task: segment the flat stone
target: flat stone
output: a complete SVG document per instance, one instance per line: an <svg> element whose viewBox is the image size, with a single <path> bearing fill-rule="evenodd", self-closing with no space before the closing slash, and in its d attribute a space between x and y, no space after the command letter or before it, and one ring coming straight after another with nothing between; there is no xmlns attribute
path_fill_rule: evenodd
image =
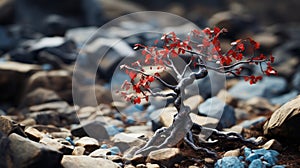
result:
<svg viewBox="0 0 300 168"><path fill-rule="evenodd" d="M25 133L28 137L30 139L36 142L40 142L38 141L43 138L45 135L43 132L41 132L38 130L32 127L28 127L25 129Z"/></svg>
<svg viewBox="0 0 300 168"><path fill-rule="evenodd" d="M80 140L75 141L75 145L78 146L83 146L85 149L85 153L90 153L99 148L99 144L97 140L93 138L87 137L83 137L79 139Z"/></svg>
<svg viewBox="0 0 300 168"><path fill-rule="evenodd" d="M274 139L272 139L268 141L263 145L262 146L263 148L268 150L270 149L278 151L282 151L283 149L282 145L281 144L281 143Z"/></svg>
<svg viewBox="0 0 300 168"><path fill-rule="evenodd" d="M89 154L90 157L101 158L105 158L103 159L107 158L107 155L110 155L110 150L108 149L98 149Z"/></svg>
<svg viewBox="0 0 300 168"><path fill-rule="evenodd" d="M250 99L245 102L245 105L241 105L247 108L245 108L248 112L252 113L261 114L267 113L265 112L275 111L277 107L273 105L272 106L266 98L258 97L254 97Z"/></svg>
<svg viewBox="0 0 300 168"><path fill-rule="evenodd" d="M64 155L62 160L61 163L64 168L80 168L85 167L102 168L119 168L120 166L113 162L112 161L100 158L94 158L87 156L80 156Z"/></svg>
<svg viewBox="0 0 300 168"><path fill-rule="evenodd" d="M107 139L109 139L109 135L107 132L105 127L103 123L99 121L92 121L79 125L71 129L72 136L73 135L79 137L89 136L94 138L99 141Z"/></svg>
<svg viewBox="0 0 300 168"><path fill-rule="evenodd" d="M274 112L271 117L265 124L263 130L264 128L264 134L270 136L272 136L278 138L282 138L287 141L289 141L300 142L300 136L299 132L300 128L300 96L298 96L298 97L286 103Z"/></svg>
<svg viewBox="0 0 300 168"><path fill-rule="evenodd" d="M112 140L116 146L117 146L121 149L120 150L124 152L126 150L134 146L140 147L146 144L146 141L139 139L140 134L120 133L114 136Z"/></svg>
<svg viewBox="0 0 300 168"><path fill-rule="evenodd" d="M225 152L223 156L226 157L232 156L237 157L240 155L240 149L237 149L228 151L226 153Z"/></svg>
<svg viewBox="0 0 300 168"><path fill-rule="evenodd" d="M154 164L159 164L160 166L173 167L175 163L179 163L182 159L182 157L178 148L162 148L164 149L154 150L156 151L151 151L148 156L146 162L150 162Z"/></svg>
<svg viewBox="0 0 300 168"><path fill-rule="evenodd" d="M10 154L11 158L13 161L13 167L50 167L48 168L55 167L59 167L63 154L58 151L54 149L39 143L30 140L13 133L9 136L10 144L9 142Z"/></svg>

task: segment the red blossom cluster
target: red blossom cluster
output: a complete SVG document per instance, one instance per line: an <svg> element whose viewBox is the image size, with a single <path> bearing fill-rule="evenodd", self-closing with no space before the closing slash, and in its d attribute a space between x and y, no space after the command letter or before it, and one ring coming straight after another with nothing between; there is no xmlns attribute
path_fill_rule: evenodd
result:
<svg viewBox="0 0 300 168"><path fill-rule="evenodd" d="M142 59L131 64L131 66L122 64L121 69L125 69L125 72L130 76L130 81L125 81L121 88L125 90L120 93L125 99L134 103L140 103L142 99L148 100L149 96L154 94L151 89L150 84L156 80L161 83L170 88L172 86L160 78L158 70L163 69L163 70L170 69L176 72L178 76L178 84L184 76L187 67L185 68L184 72L178 72L178 71L173 63L172 59L181 55L189 55L190 60L187 66L192 64L195 69L200 67L235 76L242 77L251 84L254 84L258 81L263 79L261 75L256 76L254 75L246 76L248 75L241 75L243 70L243 65L251 65L251 64L260 66L262 73L268 76L278 74L270 64L274 62L274 58L272 55L268 56L261 54L257 54L260 47L260 44L251 38L243 39L239 39L231 43L231 48L225 52L222 50L221 43L219 39L222 34L227 32L227 30L216 27L214 29L206 28L202 30L192 30L184 40L178 38L174 32L165 34L160 38L163 43L162 47L157 47L158 40L154 41L154 46L147 46L140 44L136 44L134 47L135 50L140 50L143 56ZM154 74L148 74L143 67L150 66L150 70L155 67L158 71ZM208 66L207 62L216 64L219 67L212 67ZM267 68L264 70L262 64L266 64Z"/></svg>

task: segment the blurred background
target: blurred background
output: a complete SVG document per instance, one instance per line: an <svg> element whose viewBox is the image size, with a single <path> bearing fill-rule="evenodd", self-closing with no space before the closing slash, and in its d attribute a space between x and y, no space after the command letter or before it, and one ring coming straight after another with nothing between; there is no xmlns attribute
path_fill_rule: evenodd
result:
<svg viewBox="0 0 300 168"><path fill-rule="evenodd" d="M14 106L28 106L25 95L32 92L37 88L44 88L55 91L65 102L72 103L71 80L73 66L80 50L92 33L96 31L98 27L120 16L134 12L149 10L166 12L178 15L189 20L201 28L218 26L227 28L229 32L223 37L223 42L227 44L231 41L243 37L250 36L261 43L262 51L268 53L272 52L280 66L275 66L279 72L279 76L283 76L289 85L284 93L300 89L300 75L298 67L300 48L300 16L300 1L296 0L283 1L277 0L267 0L263 1L255 0L250 1L244 0L206 0L200 1L166 0L162 1L158 0L145 1L131 0L0 0L0 78L1 104L10 104ZM95 39L101 38L100 43L96 40L92 40L83 55L92 56L99 53L101 47L105 46L106 40L112 37L121 39L124 43L108 53L108 59L99 68L100 80L109 81L113 70L126 53L133 52L132 45L138 42L153 40L151 36L143 35L133 38L122 39L127 34L119 29L113 29L108 32L98 34ZM157 26L150 22L137 24L133 21L123 24L123 29L138 29L143 26L149 28ZM102 94L104 84L100 82L95 91L101 94L96 98L102 102L111 102ZM83 89L82 96L88 96L90 92ZM166 24L172 23L172 20L165 20ZM11 106L4 105L3 110ZM81 62L88 62L88 59Z"/></svg>

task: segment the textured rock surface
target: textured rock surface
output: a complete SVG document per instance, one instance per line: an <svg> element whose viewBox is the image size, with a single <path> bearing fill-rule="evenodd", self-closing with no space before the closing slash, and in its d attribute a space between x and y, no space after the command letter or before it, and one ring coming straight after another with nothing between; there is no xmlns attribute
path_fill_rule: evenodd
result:
<svg viewBox="0 0 300 168"><path fill-rule="evenodd" d="M264 132L266 135L279 137L289 141L299 142L300 140L300 136L299 132L300 126L300 97L298 96L297 98L290 101L285 104L273 113L270 119L265 123L264 128Z"/></svg>

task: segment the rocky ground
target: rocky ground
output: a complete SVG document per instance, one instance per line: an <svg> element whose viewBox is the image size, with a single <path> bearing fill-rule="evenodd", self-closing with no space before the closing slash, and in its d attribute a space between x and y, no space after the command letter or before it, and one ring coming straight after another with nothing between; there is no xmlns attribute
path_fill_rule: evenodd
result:
<svg viewBox="0 0 300 168"><path fill-rule="evenodd" d="M40 4L29 1L19 2L5 0L0 2L0 23L0 59L0 167L95 167L104 168L111 167L142 168L171 167L249 167L253 168L266 167L300 167L300 147L299 143L300 115L300 70L297 65L300 61L300 26L297 22L298 17L294 17L293 2L280 6L279 2L272 2L275 6L267 11L277 10L281 17L269 17L260 5L256 6L245 3L249 8L247 13L239 3L223 1L199 4L192 7L166 1L162 4L140 4L135 1L99 1L86 0L81 6L74 2L65 1L64 10L55 7L59 4L53 2ZM230 32L224 38L224 44L249 34L261 44L262 51L273 54L279 75L274 77L266 77L260 82L254 85L250 85L241 79L227 78L225 87L215 88L213 94L209 78L197 81L199 92L195 93L193 88L187 89L188 96L185 102L192 110L191 118L194 123L209 127L213 126L225 132L235 132L246 138L261 143L257 146L244 144L238 141L230 141L222 140L215 143L209 143L198 140L197 145L210 149L218 154L218 158L212 158L200 152L195 151L184 143L180 143L176 146L153 151L147 156L139 155L133 156L133 152L145 145L157 129L163 126L167 127L171 125L176 110L169 100L157 98L140 105L135 105L121 101L110 88L114 85L119 86L125 78L123 73L116 77L113 73L119 63L131 53L133 44L142 42L149 43L156 39L157 35L142 34L126 37L137 29L162 30L157 27L165 27L173 21L171 20L158 25L151 22L125 21L96 33L90 38L100 25L113 18L125 13L159 8L167 3L171 4L163 10L186 16L200 26L226 26ZM95 63L91 58L108 49L113 41L118 40L118 44L109 49L97 70L96 84L92 83L89 78L81 78L80 75L88 76L90 72L83 72L73 79L75 62L88 67ZM173 27L179 34L187 32L188 24ZM202 13L203 18L194 19ZM39 10L46 6L48 10ZM82 13L76 13L80 7ZM81 103L75 103L78 97ZM165 79L173 80L166 75ZM58 13L52 16L48 13ZM217 117L223 113L222 118ZM197 129L193 130L197 135ZM259 70L250 69L254 72Z"/></svg>

